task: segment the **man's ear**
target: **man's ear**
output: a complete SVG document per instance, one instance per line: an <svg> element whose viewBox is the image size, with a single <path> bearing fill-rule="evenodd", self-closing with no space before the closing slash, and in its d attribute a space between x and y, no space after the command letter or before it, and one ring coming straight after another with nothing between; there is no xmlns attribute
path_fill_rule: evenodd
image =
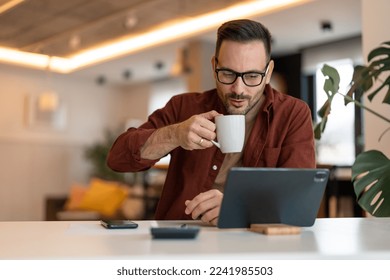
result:
<svg viewBox="0 0 390 280"><path fill-rule="evenodd" d="M272 60L271 59L268 65L268 68L266 76L266 84L269 84L271 80L272 72L273 74L274 65L274 61Z"/></svg>
<svg viewBox="0 0 390 280"><path fill-rule="evenodd" d="M216 74L214 70L215 70L216 64L216 60L214 55L211 59L212 72L214 76L214 78L216 78Z"/></svg>

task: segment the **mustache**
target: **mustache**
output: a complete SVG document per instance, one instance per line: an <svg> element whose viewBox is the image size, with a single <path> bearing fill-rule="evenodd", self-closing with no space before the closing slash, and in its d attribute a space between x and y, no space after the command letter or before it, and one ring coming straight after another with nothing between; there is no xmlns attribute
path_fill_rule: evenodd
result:
<svg viewBox="0 0 390 280"><path fill-rule="evenodd" d="M239 94L235 93L230 93L226 96L228 96L228 98L239 100L240 100L248 99L248 101L251 97L247 95L242 94L244 93Z"/></svg>

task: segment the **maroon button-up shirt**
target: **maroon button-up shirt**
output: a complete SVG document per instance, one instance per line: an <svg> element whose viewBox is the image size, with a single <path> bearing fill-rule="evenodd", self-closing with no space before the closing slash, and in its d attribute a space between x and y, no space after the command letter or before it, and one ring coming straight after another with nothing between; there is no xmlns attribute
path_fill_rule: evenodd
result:
<svg viewBox="0 0 390 280"><path fill-rule="evenodd" d="M306 103L300 100L278 92L267 85L264 92L265 100L256 118L251 132L244 148L242 158L242 165L246 167L282 167L315 168L315 155L313 129L310 110ZM215 110L220 113L226 114L226 110L219 98L217 93L215 89L202 93L188 93L175 96L167 103L165 107L154 112L143 125L138 128L130 128L117 139L110 150L107 160L108 165L115 171L124 172L134 172L146 170L153 166L158 160L145 160L140 157L140 149L147 139L156 129L186 120L193 115ZM225 156L214 146L207 149L189 151L179 147L170 152L171 158L167 175L162 194L157 207L155 218L176 220L192 218L184 213L186 200L190 200L200 193L210 190Z"/></svg>

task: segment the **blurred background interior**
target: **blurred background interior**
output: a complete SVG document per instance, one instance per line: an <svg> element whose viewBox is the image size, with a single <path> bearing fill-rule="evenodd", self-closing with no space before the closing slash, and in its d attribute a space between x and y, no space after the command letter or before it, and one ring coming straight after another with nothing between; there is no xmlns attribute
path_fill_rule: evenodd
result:
<svg viewBox="0 0 390 280"><path fill-rule="evenodd" d="M109 171L105 165L105 156L115 137L130 126L136 126L143 122L151 112L160 107L174 94L190 91L202 91L215 87L210 61L214 51L217 26L228 20L238 18L251 18L261 22L269 28L273 36L273 56L276 66L272 82L273 86L308 103L312 110L314 122L318 121L316 112L324 101L323 78L319 70L324 62L336 67L341 73L343 87L347 88L354 65L363 63L370 49L389 39L389 18L384 14L390 7L389 1L350 0L286 1L202 0L0 0L0 221L23 220L96 219L103 217L123 217L133 219L152 219L169 159L163 159L157 167L141 174L119 174ZM357 216L364 215L355 203L349 168L360 151L369 148L379 149L389 154L388 140L376 141L384 129L370 127L370 117L352 106L346 107L334 108L325 134L317 144L318 165L332 169L331 178L319 216L326 217Z"/></svg>

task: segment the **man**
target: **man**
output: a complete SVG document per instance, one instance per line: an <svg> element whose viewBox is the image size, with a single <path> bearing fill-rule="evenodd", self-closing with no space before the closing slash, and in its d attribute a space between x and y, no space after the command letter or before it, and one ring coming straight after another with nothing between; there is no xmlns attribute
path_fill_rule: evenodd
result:
<svg viewBox="0 0 390 280"><path fill-rule="evenodd" d="M148 121L138 128L132 128L118 137L110 151L107 161L112 170L123 172L134 172L148 169L164 156L170 153L171 159L166 180L156 212L155 219L200 219L204 222L217 225L224 185L229 169L234 166L259 167L282 167L315 168L315 156L311 114L307 104L302 101L276 91L269 84L274 66L270 56L271 50L271 34L261 23L249 20L236 20L225 23L219 28L215 54L211 61L216 82L216 89L200 93L190 93L174 96L166 105L149 116ZM216 138L214 117L221 114L244 114L246 121L245 143L242 153L222 154L220 150L210 142Z"/></svg>

